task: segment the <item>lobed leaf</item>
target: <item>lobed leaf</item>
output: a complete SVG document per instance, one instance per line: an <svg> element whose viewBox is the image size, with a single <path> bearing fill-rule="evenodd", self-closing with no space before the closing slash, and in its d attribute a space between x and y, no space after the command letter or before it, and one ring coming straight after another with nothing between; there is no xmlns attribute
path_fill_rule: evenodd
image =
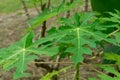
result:
<svg viewBox="0 0 120 80"><path fill-rule="evenodd" d="M66 5L63 3L62 3L56 8L50 9L52 10L47 9L45 10L39 15L32 19L28 21L28 23L30 26L31 27L27 29L29 30L33 29L42 23L50 18L59 14L62 12L68 11L69 10L76 6L76 3L80 0L74 0L72 4Z"/></svg>
<svg viewBox="0 0 120 80"><path fill-rule="evenodd" d="M45 46L45 47L43 46L39 48L36 47L42 43L49 41L49 40L44 41L39 43L40 42L37 42L37 45L35 41L35 45L36 44L35 47L33 42L32 41L32 40L34 36L33 32L30 32L25 36L19 41L13 44L7 48L0 49L0 65L4 67L3 68L4 70L8 70L14 68L16 68L16 70L14 74L14 79L17 79L21 77L28 76L28 73L24 72L27 70L27 63L33 60L39 58L34 54L47 54L48 56L52 56L57 54L58 52L58 47L47 48L49 47Z"/></svg>

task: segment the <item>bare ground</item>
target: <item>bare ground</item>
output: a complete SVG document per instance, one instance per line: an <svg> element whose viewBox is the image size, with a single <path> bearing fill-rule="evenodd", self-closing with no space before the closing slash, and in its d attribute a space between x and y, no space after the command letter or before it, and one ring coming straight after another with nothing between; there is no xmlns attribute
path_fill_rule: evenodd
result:
<svg viewBox="0 0 120 80"><path fill-rule="evenodd" d="M26 21L27 19L25 15L20 15L20 16L16 14L11 14L9 15L1 15L0 18L0 45L1 49L3 47L5 47L9 45L18 40L19 40L20 36L21 38L25 29L26 27L27 29L27 25Z"/></svg>

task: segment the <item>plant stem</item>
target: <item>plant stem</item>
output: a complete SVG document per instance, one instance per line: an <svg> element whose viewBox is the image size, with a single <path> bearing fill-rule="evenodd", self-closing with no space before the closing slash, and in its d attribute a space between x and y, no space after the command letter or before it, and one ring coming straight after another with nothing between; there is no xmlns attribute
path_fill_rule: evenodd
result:
<svg viewBox="0 0 120 80"><path fill-rule="evenodd" d="M65 3L65 0L62 0L63 3Z"/></svg>
<svg viewBox="0 0 120 80"><path fill-rule="evenodd" d="M45 20L42 24L41 36L41 37L45 37L46 29L46 22Z"/></svg>
<svg viewBox="0 0 120 80"><path fill-rule="evenodd" d="M89 11L88 10L88 0L85 0L85 12Z"/></svg>
<svg viewBox="0 0 120 80"><path fill-rule="evenodd" d="M42 24L41 37L45 37L46 29L47 29L46 24L47 21L44 21ZM45 8L49 9L50 7L51 0L48 0L48 1L47 5L42 3L42 0L41 1L41 9L42 13L45 9Z"/></svg>
<svg viewBox="0 0 120 80"><path fill-rule="evenodd" d="M76 71L74 80L79 80L79 62L76 66Z"/></svg>
<svg viewBox="0 0 120 80"><path fill-rule="evenodd" d="M109 37L119 31L120 31L120 29L118 29L114 31L107 35L106 38Z"/></svg>
<svg viewBox="0 0 120 80"><path fill-rule="evenodd" d="M51 0L48 0L47 8L50 8L51 2Z"/></svg>
<svg viewBox="0 0 120 80"><path fill-rule="evenodd" d="M70 10L68 10L66 16L66 18L69 18L70 16ZM69 0L71 1L68 3L72 4L73 2L73 0Z"/></svg>
<svg viewBox="0 0 120 80"><path fill-rule="evenodd" d="M54 71L55 70L58 71L59 69L60 64L56 63L58 64L54 64L52 67ZM60 56L59 54L56 58L55 62L60 62ZM58 80L58 76L56 75L55 74L52 78L52 80Z"/></svg>
<svg viewBox="0 0 120 80"><path fill-rule="evenodd" d="M73 62L33 62L33 63L46 64L73 64Z"/></svg>
<svg viewBox="0 0 120 80"><path fill-rule="evenodd" d="M20 0L22 4L23 8L28 19L29 21L30 17L30 16L26 5L24 1L25 0Z"/></svg>
<svg viewBox="0 0 120 80"><path fill-rule="evenodd" d="M40 12L38 8L37 7L36 3L34 1L33 3L35 8L39 15L40 13Z"/></svg>

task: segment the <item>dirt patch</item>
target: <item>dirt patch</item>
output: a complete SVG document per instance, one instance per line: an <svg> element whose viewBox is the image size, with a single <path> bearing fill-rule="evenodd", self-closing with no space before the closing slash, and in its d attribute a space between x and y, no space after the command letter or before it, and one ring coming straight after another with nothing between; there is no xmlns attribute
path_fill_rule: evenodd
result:
<svg viewBox="0 0 120 80"><path fill-rule="evenodd" d="M18 40L20 40L18 39L22 36L25 29L26 28L28 27L26 21L27 21L27 17L24 15L11 14L9 15L4 15L0 16L0 48L5 47L9 45Z"/></svg>
<svg viewBox="0 0 120 80"><path fill-rule="evenodd" d="M28 28L27 20L28 22L28 20L25 14L24 15L24 11L19 11L17 12L12 14L6 15L8 14L0 14L0 48L6 47L15 42L16 41L18 41L26 32L25 33L26 28ZM47 28L50 28L55 22L56 18L50 18L52 19L48 20L47 24ZM31 9L29 10L30 14L31 18L32 18L37 15L39 14L33 9ZM41 31L39 26L35 31L37 32ZM39 34L40 36L40 33L36 33Z"/></svg>

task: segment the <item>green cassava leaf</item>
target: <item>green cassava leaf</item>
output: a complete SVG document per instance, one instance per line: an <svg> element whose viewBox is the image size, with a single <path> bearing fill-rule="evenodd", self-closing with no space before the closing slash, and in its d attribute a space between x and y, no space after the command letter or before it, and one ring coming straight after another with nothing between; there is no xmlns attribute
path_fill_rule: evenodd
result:
<svg viewBox="0 0 120 80"><path fill-rule="evenodd" d="M97 78L92 78L89 80L119 80L120 78L120 73L115 69L116 68L110 65L99 65L99 67L103 69L105 73L102 72L101 71L101 75L100 73L96 76L100 77L96 79ZM108 73L111 73L115 75L114 77L108 75L106 73Z"/></svg>
<svg viewBox="0 0 120 80"><path fill-rule="evenodd" d="M115 45L120 47L120 29L118 29L114 31L108 35L107 41ZM111 37L111 38L110 39L110 37ZM114 37L114 38L113 39L113 37Z"/></svg>
<svg viewBox="0 0 120 80"><path fill-rule="evenodd" d="M17 79L21 77L28 76L29 74L25 72L27 69L27 63L33 60L39 58L34 54L47 54L48 56L52 56L57 54L58 52L58 47L47 48L49 47L45 46L45 47L43 46L39 48L37 48L38 45L42 43L49 41L47 40L39 43L38 41L36 45L32 45L34 44L32 41L32 40L34 36L33 32L30 32L19 41L13 44L7 48L0 49L0 65L4 67L3 68L4 70L8 70L12 68L16 68L16 70L14 74L14 79Z"/></svg>
<svg viewBox="0 0 120 80"><path fill-rule="evenodd" d="M88 80L97 80L94 78L88 78Z"/></svg>
<svg viewBox="0 0 120 80"><path fill-rule="evenodd" d="M87 54L90 55L92 54L92 50L93 48L96 49L97 42L101 42L104 41L113 44L117 46L120 46L120 35L119 28L111 33L107 34L108 33L103 32L103 30L107 30L110 26L101 25L99 22L99 18L96 18L93 13L81 13L83 14L76 13L76 14L69 18L61 18L61 26L58 28L53 28L50 30L48 32L47 36L38 40L34 42L33 43L34 34L32 31L30 32L19 41L13 44L7 48L0 49L0 64L3 68L4 70L8 70L14 68L16 68L16 70L14 74L14 79L17 79L26 76L30 75L24 71L28 70L27 69L27 64L28 62L38 58L35 54L40 54L38 55L44 54L49 56L53 56L57 54L58 53L60 49L64 50L64 53L72 54L71 57L72 61L74 62L75 66L80 62L83 62L84 56L83 58L83 54ZM31 21L32 28L36 27L36 26L54 15L56 15L63 10L69 10L71 8L67 6L65 9L62 7L61 9L61 7L55 11L49 13L49 11L45 12L48 14L43 14L43 16L39 16L39 19L38 17L33 21ZM113 68L109 67L106 68L102 67L105 70L109 72L112 72L118 76L113 78L111 77L106 76L108 75L99 75L100 78L104 80L108 79L112 80L113 79L119 80L117 79L120 78L120 76ZM118 61L119 59L119 58L116 54L112 55L112 56L108 54L106 59L110 59ZM49 80L47 77L51 78L54 75L58 74L60 72L53 72L52 74L48 74L46 78L44 78ZM61 42L65 48L65 49L60 48L57 46L60 46ZM39 48L38 45L41 45ZM67 47L65 47L66 45L67 43ZM78 0L74 0L76 1Z"/></svg>
<svg viewBox="0 0 120 80"><path fill-rule="evenodd" d="M51 80L51 78L55 75L57 75L62 72L65 71L71 67L71 66L67 67L66 67L57 71L54 71L50 73L48 73L43 77L39 80Z"/></svg>
<svg viewBox="0 0 120 80"><path fill-rule="evenodd" d="M114 53L120 55L120 47L118 46L113 45L109 45L104 48L104 53Z"/></svg>
<svg viewBox="0 0 120 80"><path fill-rule="evenodd" d="M118 42L119 40L119 35L118 31L115 33L113 32L109 34L104 33L100 27L105 28L103 29L108 30L106 29L112 26L109 26L98 24L99 22L98 18L93 17L93 13L81 14L76 13L75 15L68 19L66 18L61 18L60 21L61 19L61 24L62 24L59 29L52 28L49 32L52 31L52 35L54 35L54 31L56 35L57 34L55 38L54 39L59 42L62 43L68 44L72 44L73 45L69 47L64 51L67 53L72 53L73 55L72 54L71 58L75 64L76 65L78 63L83 61L83 56L81 55L85 54L89 54L89 56L92 52L93 51L89 48L96 48L97 42L104 41L111 43L115 45L119 46ZM112 36L116 37L114 38L110 37ZM59 34L59 38L57 38L58 36ZM97 20L97 24L96 22Z"/></svg>
<svg viewBox="0 0 120 80"><path fill-rule="evenodd" d="M115 53L105 53L104 59L105 57L105 59L115 61L115 63L119 65L120 63L120 55L119 55Z"/></svg>
<svg viewBox="0 0 120 80"><path fill-rule="evenodd" d="M115 69L113 66L107 65L108 66L104 65L101 65L100 67L107 72L115 74L115 77L112 77L105 74L101 74L97 75L99 76L101 80L119 80L120 78L120 73L116 70Z"/></svg>
<svg viewBox="0 0 120 80"><path fill-rule="evenodd" d="M116 40L116 42L119 46L120 44L120 29L118 33L117 31L117 33L113 34Z"/></svg>
<svg viewBox="0 0 120 80"><path fill-rule="evenodd" d="M108 12L109 16L110 15L109 19L108 17L102 19L104 20L113 22L118 23L120 24L120 11L116 10L115 12L117 13Z"/></svg>
<svg viewBox="0 0 120 80"><path fill-rule="evenodd" d="M117 63L119 66L119 61L120 51L120 47L118 46L113 45L109 45L105 47L103 51L104 51L103 58L103 64L113 64Z"/></svg>
<svg viewBox="0 0 120 80"><path fill-rule="evenodd" d="M50 18L59 14L59 13L67 11L71 9L76 6L76 2L77 4L79 0L74 0L72 4L66 5L63 3L62 3L56 8L50 9L52 10L47 9L45 10L39 15L32 19L28 21L28 23L30 26L31 27L27 30L30 30L36 27L42 23Z"/></svg>
<svg viewBox="0 0 120 80"><path fill-rule="evenodd" d="M65 18L60 19L62 24L60 28L56 29L53 30L53 28L48 32L53 31L52 34L53 36L54 34L54 41L58 42L59 43L72 44L72 46L68 47L65 51L65 52L74 54L71 57L71 58L75 64L75 65L78 64L78 63L83 61L83 56L81 55L85 54L89 54L89 56L92 52L92 49L91 51L90 47L92 48L96 48L96 41L103 41L101 40L109 41L106 39L107 34L106 34L100 31L102 30L98 28L99 29L95 29L102 26L100 26L93 21L96 21L95 18L91 17L94 15L91 13L85 14L81 16L81 14L76 13L75 15L70 18L69 19ZM97 27L94 27L92 26L96 26L97 24ZM88 22L91 21L91 23ZM56 33L58 35L55 35ZM90 19L93 18L92 20ZM59 35L59 39L58 37ZM55 31L55 34L54 33Z"/></svg>

